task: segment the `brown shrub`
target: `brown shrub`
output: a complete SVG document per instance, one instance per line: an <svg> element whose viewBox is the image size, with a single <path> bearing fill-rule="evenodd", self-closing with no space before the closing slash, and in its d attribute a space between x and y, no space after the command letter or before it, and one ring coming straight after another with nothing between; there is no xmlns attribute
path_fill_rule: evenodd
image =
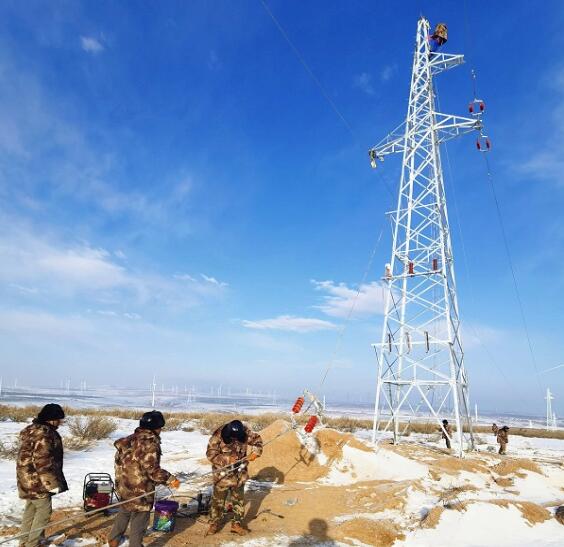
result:
<svg viewBox="0 0 564 547"><path fill-rule="evenodd" d="M117 428L115 421L104 416L95 416L77 417L71 418L66 422L71 435L80 441L94 441L104 439L110 436Z"/></svg>
<svg viewBox="0 0 564 547"><path fill-rule="evenodd" d="M435 528L438 524L443 512L444 512L444 508L440 506L435 506L424 516L419 525L423 528Z"/></svg>
<svg viewBox="0 0 564 547"><path fill-rule="evenodd" d="M0 421L25 422L37 416L40 409L39 406L32 405L21 407L13 405L0 405Z"/></svg>
<svg viewBox="0 0 564 547"><path fill-rule="evenodd" d="M167 418L165 418L165 425L164 429L170 431L174 431L182 429L185 422L183 418L175 416L171 416Z"/></svg>
<svg viewBox="0 0 564 547"><path fill-rule="evenodd" d="M4 442L0 439L0 459L11 460L15 460L17 457L19 449L19 441L17 440L9 444Z"/></svg>

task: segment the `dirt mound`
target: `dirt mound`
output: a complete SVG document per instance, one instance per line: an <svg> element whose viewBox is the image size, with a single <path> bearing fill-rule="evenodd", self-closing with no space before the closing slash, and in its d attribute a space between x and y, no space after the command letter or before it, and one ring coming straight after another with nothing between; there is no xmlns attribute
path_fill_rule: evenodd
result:
<svg viewBox="0 0 564 547"><path fill-rule="evenodd" d="M403 540L405 537L398 525L391 520L385 519L375 521L361 518L355 518L339 526L336 531L340 539L353 539L369 545L377 545L381 547L388 547L393 545L396 540Z"/></svg>
<svg viewBox="0 0 564 547"><path fill-rule="evenodd" d="M522 458L514 458L510 459L504 459L490 469L499 475L518 474L525 470L541 474L542 472L538 465L534 462L528 459Z"/></svg>
<svg viewBox="0 0 564 547"><path fill-rule="evenodd" d="M527 521L530 526L543 522L551 518L551 514L548 510L541 506L531 502L523 501L501 500L492 500L487 503L507 508L514 506L521 511L523 518Z"/></svg>
<svg viewBox="0 0 564 547"><path fill-rule="evenodd" d="M278 420L259 432L266 446L261 457L250 464L249 469L251 477L260 480L275 482L280 484L290 482L306 482L315 481L326 476L329 472L333 463L341 460L343 453L343 447L347 445L359 450L368 452L372 450L347 432L343 433L327 428L318 430L314 435L314 439L319 455L314 454L307 448L303 446L288 422L282 420Z"/></svg>

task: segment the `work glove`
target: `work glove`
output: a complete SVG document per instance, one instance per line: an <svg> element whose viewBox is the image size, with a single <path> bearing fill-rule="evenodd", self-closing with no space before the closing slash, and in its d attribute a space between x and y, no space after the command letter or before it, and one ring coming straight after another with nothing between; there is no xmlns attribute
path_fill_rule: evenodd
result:
<svg viewBox="0 0 564 547"><path fill-rule="evenodd" d="M253 462L254 461L259 457L257 453L256 452L252 452L248 455L247 459L249 462Z"/></svg>
<svg viewBox="0 0 564 547"><path fill-rule="evenodd" d="M167 482L167 486L173 489L178 489L180 485L180 481L175 476L171 476Z"/></svg>

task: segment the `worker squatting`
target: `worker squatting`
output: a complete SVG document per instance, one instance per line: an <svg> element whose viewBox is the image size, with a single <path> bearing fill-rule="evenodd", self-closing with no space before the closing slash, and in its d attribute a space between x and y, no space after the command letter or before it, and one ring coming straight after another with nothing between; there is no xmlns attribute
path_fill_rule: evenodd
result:
<svg viewBox="0 0 564 547"><path fill-rule="evenodd" d="M108 537L108 547L118 547L128 527L130 547L141 547L155 500L156 485L163 484L175 490L181 483L175 476L160 467L161 449L160 433L166 422L161 412L151 411L142 415L138 426L131 435L116 441L115 472L117 494L122 501ZM68 490L63 471L63 444L57 429L65 418L64 410L57 404L47 404L29 426L20 432L20 445L17 462L17 479L19 494L26 502L22 520L20 545L28 547L39 546L52 513L52 496ZM244 536L247 532L243 525L245 484L249 477L247 463L262 455L263 443L262 438L237 419L217 428L209 440L206 455L212 466L213 489L207 534L215 534L221 529L227 499L232 509L231 533ZM499 427L494 423L491 428L500 445L499 454L505 454L508 441L508 426ZM448 449L453 435L452 428L446 419L442 421L441 430ZM298 399L297 405L301 408L304 399Z"/></svg>
<svg viewBox="0 0 564 547"><path fill-rule="evenodd" d="M121 501L133 500L120 506L108 537L108 547L117 547L129 526L129 547L141 547L155 499L154 491L159 483L176 490L180 484L178 478L160 467L161 451L160 433L166 422L161 412L151 411L142 415L138 426L131 435L116 441L115 469L116 489ZM19 496L26 501L22 522L20 546L37 547L42 540L52 512L52 496L67 491L68 487L63 472L63 443L57 430L65 417L63 407L52 403L42 408L37 417L20 434L20 446L17 461L17 480ZM217 429L210 438L206 455L212 466L213 490L207 534L216 534L220 529L227 499L232 507L231 532L238 535L247 535L247 530L243 527L244 505L244 487L248 477L247 462L254 460L262 454L263 444L261 437L238 420L234 420Z"/></svg>

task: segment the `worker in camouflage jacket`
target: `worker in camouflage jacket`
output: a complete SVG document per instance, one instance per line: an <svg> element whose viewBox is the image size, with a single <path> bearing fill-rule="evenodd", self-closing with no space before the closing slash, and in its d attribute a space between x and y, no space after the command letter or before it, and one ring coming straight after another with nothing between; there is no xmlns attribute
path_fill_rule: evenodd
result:
<svg viewBox="0 0 564 547"><path fill-rule="evenodd" d="M117 547L128 525L130 524L129 547L142 547L142 540L148 524L155 497L154 492L157 484L166 484L172 488L178 488L180 483L173 475L160 467L161 451L160 433L165 424L164 416L156 410L143 414L139 426L132 435L118 440L114 444L117 450L115 457L115 467L116 491L121 501L131 499L132 501L121 506L115 520L108 538L109 547Z"/></svg>
<svg viewBox="0 0 564 547"><path fill-rule="evenodd" d="M217 429L210 438L207 449L206 456L212 465L214 485L210 511L210 524L207 534L216 534L219 530L226 502L229 495L233 514L231 532L244 536L247 532L242 526L242 521L244 514L244 486L249 477L247 463L254 460L262 454L263 446L262 438L247 427L240 420L234 420Z"/></svg>
<svg viewBox="0 0 564 547"><path fill-rule="evenodd" d="M33 547L37 546L44 535L44 530L48 523L52 512L51 496L69 490L63 472L63 447L61 438L57 430L65 416L63 409L59 404L50 403L44 406L32 423L21 431L19 437L19 448L16 467L19 497L26 501L20 533L24 534L20 540L20 546Z"/></svg>
<svg viewBox="0 0 564 547"><path fill-rule="evenodd" d="M506 446L509 442L508 437L509 426L503 426L497 430L497 441L500 446L499 450L499 454L502 455L506 454Z"/></svg>
<svg viewBox="0 0 564 547"><path fill-rule="evenodd" d="M449 420L444 419L442 422L441 433L442 431L442 438L445 439L447 449L451 449L451 440L453 435L453 431L451 426L448 421Z"/></svg>

